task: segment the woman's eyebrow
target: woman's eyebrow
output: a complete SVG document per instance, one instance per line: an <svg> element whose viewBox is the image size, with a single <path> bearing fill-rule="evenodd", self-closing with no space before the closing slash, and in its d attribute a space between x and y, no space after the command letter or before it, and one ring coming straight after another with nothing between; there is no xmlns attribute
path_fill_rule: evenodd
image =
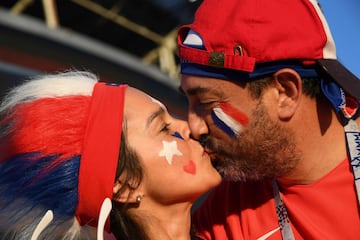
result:
<svg viewBox="0 0 360 240"><path fill-rule="evenodd" d="M149 126L154 120L155 119L161 115L164 115L165 114L165 110L163 108L159 107L159 109L152 113L147 119L146 124L146 128L150 127Z"/></svg>

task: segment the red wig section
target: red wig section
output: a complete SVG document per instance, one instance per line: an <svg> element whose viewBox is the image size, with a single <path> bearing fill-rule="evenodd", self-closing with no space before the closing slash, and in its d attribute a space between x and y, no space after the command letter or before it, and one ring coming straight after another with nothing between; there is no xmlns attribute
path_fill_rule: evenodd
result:
<svg viewBox="0 0 360 240"><path fill-rule="evenodd" d="M0 150L4 153L0 160L1 161L13 155L32 152L39 152L45 155L58 154L62 155L61 159L81 154L88 116L91 96L69 96L71 97L48 98L39 99L32 102L21 103L16 106L12 112L8 114L6 118L1 121L9 126L6 135L8 139L4 139Z"/></svg>

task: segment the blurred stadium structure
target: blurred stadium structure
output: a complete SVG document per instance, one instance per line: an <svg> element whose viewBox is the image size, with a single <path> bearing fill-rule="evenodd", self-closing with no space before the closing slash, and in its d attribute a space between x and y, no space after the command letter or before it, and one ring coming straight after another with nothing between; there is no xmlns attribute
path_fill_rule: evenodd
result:
<svg viewBox="0 0 360 240"><path fill-rule="evenodd" d="M37 74L71 69L86 70L96 73L103 81L123 82L143 90L164 102L171 112L179 117L185 117L186 99L178 92L179 80L178 66L179 62L176 48L176 35L178 26L185 23L190 23L194 12L201 1L180 0L15 0L5 0L0 2L0 93L21 81Z"/></svg>

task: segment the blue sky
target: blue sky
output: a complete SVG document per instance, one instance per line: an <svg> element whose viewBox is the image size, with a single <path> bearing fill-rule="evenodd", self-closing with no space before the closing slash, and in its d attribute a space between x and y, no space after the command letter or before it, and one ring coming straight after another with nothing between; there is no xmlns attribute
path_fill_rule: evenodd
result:
<svg viewBox="0 0 360 240"><path fill-rule="evenodd" d="M336 44L337 54L338 60L350 70L358 77L360 78L360 0L318 0L322 7L325 17L326 17Z"/></svg>

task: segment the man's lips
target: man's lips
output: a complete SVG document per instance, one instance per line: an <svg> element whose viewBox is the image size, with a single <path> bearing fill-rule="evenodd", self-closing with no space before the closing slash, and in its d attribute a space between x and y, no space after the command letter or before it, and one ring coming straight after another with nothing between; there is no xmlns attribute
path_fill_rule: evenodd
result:
<svg viewBox="0 0 360 240"><path fill-rule="evenodd" d="M217 158L217 154L215 152L208 149L205 149L204 152L205 153L209 156L212 164L216 169L217 163L220 160Z"/></svg>
<svg viewBox="0 0 360 240"><path fill-rule="evenodd" d="M215 154L215 152L210 150L210 149L205 148L204 150L205 154L206 152L210 157Z"/></svg>

